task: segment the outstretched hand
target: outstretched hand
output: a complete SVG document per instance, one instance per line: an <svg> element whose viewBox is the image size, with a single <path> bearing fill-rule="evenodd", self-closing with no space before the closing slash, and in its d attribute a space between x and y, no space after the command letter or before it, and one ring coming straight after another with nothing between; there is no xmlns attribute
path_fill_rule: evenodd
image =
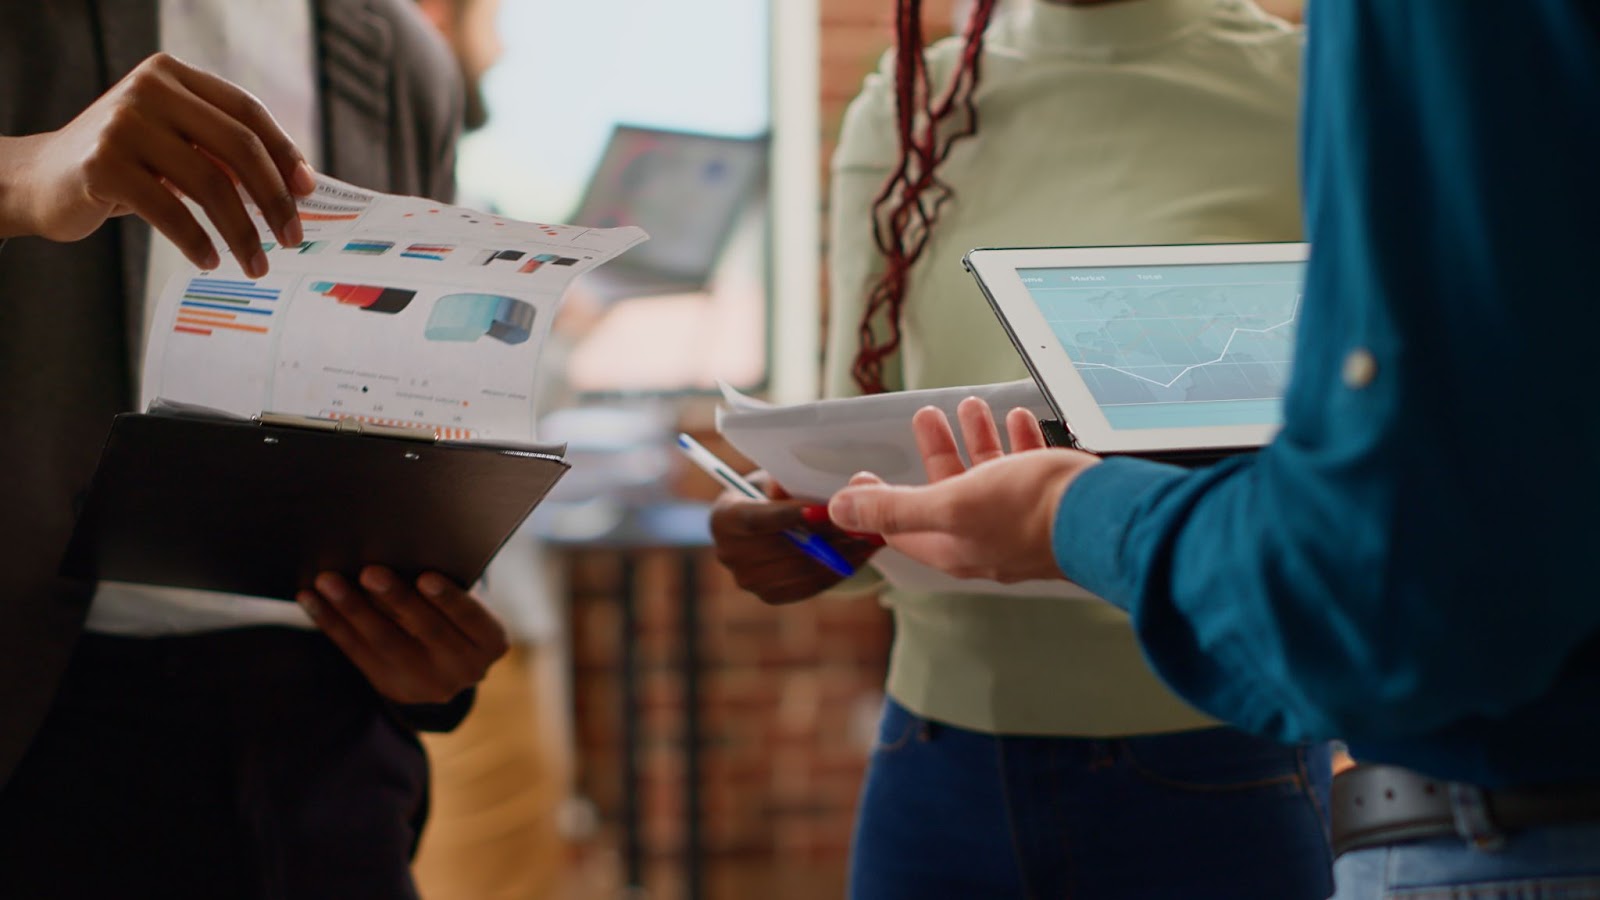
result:
<svg viewBox="0 0 1600 900"><path fill-rule="evenodd" d="M988 405L979 398L967 398L958 409L959 426L972 463L970 470L962 458L954 432L943 411L930 407L919 410L912 423L930 484L920 487L889 486L868 472L858 475L830 501L829 512L834 523L848 531L882 534L890 547L956 577L987 579L1006 583L1063 577L1055 561L1050 537L1057 507L1073 478L1100 461L1089 453L1048 448L1036 418L1027 409L1013 409L1005 419L1011 452L1006 452Z"/></svg>

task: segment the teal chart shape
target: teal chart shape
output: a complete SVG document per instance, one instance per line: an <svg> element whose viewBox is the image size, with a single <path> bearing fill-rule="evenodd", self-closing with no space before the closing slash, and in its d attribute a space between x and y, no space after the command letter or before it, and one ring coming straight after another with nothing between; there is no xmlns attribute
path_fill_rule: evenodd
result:
<svg viewBox="0 0 1600 900"><path fill-rule="evenodd" d="M535 315L534 306L516 299L492 294L459 293L443 296L435 302L424 333L428 340L446 342L472 342L487 337L512 345L524 343L530 338Z"/></svg>

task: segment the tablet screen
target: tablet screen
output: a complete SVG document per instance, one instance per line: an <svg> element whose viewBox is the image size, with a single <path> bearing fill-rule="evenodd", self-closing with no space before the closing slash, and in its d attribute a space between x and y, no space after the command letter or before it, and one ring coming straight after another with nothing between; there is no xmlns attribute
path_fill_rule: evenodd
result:
<svg viewBox="0 0 1600 900"><path fill-rule="evenodd" d="M1280 425L1298 317L1304 269L1303 262L1255 262L1247 263L1018 269L1018 276L1114 430Z"/></svg>

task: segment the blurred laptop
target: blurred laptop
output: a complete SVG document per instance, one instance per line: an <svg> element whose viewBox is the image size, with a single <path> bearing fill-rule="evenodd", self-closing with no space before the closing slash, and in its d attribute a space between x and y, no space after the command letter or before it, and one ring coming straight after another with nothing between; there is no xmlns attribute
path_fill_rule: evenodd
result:
<svg viewBox="0 0 1600 900"><path fill-rule="evenodd" d="M581 277L579 284L603 302L658 295L701 291L707 286L728 238L744 212L764 187L768 139L764 136L741 138L622 125L616 126L571 223L592 227L641 226L652 238L606 266Z"/></svg>

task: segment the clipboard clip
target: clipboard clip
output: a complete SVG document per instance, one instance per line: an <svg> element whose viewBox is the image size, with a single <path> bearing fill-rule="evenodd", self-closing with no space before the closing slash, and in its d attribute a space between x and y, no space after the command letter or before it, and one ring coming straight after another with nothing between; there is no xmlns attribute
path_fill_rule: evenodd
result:
<svg viewBox="0 0 1600 900"><path fill-rule="evenodd" d="M337 419L264 411L252 418L258 425L292 428L352 435L394 438L431 444L438 443L438 432L427 429L370 424L354 418L343 418Z"/></svg>

